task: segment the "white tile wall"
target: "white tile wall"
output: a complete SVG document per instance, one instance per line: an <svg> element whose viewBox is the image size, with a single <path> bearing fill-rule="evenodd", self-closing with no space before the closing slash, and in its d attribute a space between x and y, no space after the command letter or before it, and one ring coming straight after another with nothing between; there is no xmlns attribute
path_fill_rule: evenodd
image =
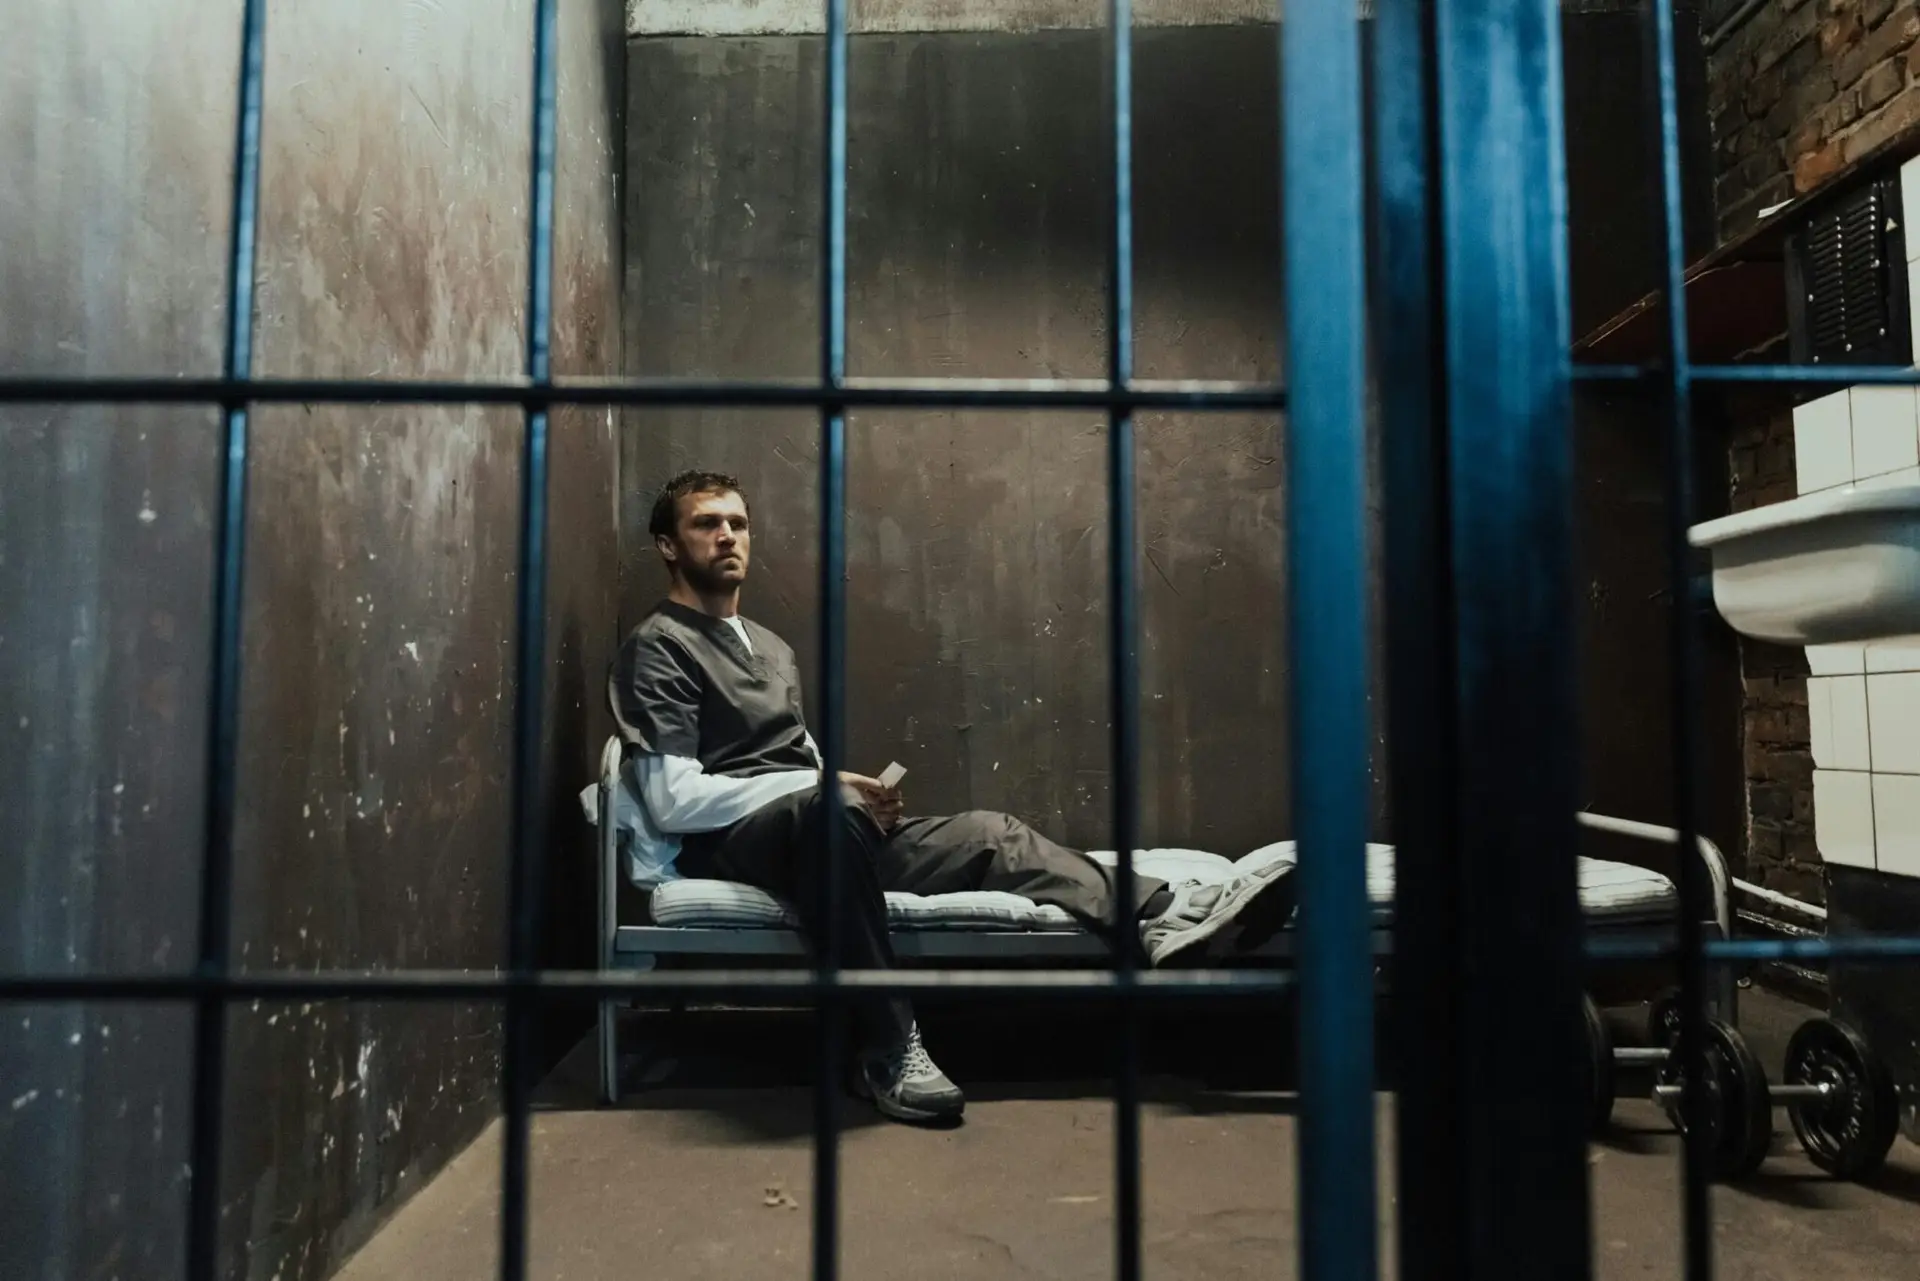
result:
<svg viewBox="0 0 1920 1281"><path fill-rule="evenodd" d="M1849 678L1810 677L1806 685L1809 715L1810 746L1814 764L1818 767L1835 767L1833 744L1831 701L1831 687L1836 680Z"/></svg>
<svg viewBox="0 0 1920 1281"><path fill-rule="evenodd" d="M1808 689L1813 753L1815 767L1866 772L1874 767L1870 746L1866 676L1842 676L1809 678Z"/></svg>
<svg viewBox="0 0 1920 1281"><path fill-rule="evenodd" d="M1920 775L1920 672L1874 674L1867 677L1871 759L1873 769L1878 772Z"/></svg>
<svg viewBox="0 0 1920 1281"><path fill-rule="evenodd" d="M1920 293L1914 293L1915 289L1920 287L1920 259L1914 259L1915 247L1920 244L1920 235L1909 234L1907 238L1908 251L1910 258L1907 268L1909 291L1909 300L1920 299ZM1920 357L1920 307L1910 306L1910 331L1913 341L1912 349L1916 355ZM1907 176L1903 170L1903 182Z"/></svg>
<svg viewBox="0 0 1920 1281"><path fill-rule="evenodd" d="M1814 774L1814 811L1817 846L1825 862L1872 869L1876 867L1872 775L1865 773L1815 769Z"/></svg>
<svg viewBox="0 0 1920 1281"><path fill-rule="evenodd" d="M1877 868L1884 872L1913 876L1920 875L1920 776L1875 773L1871 775L1875 824L1875 855Z"/></svg>
<svg viewBox="0 0 1920 1281"><path fill-rule="evenodd" d="M1920 160L1908 160L1901 168L1901 188L1903 213L1920 214ZM1920 260L1920 235L1908 235L1906 239L1906 255L1909 262Z"/></svg>
<svg viewBox="0 0 1920 1281"><path fill-rule="evenodd" d="M1810 672L1814 675L1837 675L1862 673L1866 670L1864 658L1865 646L1855 644L1841 645L1807 646L1806 651Z"/></svg>
<svg viewBox="0 0 1920 1281"><path fill-rule="evenodd" d="M1814 758L1816 841L1825 860L1920 878L1920 635L1880 639L1867 644L1808 647L1809 726ZM1802 495L1849 484L1864 489L1920 484L1920 393L1916 389L1862 386L1824 396L1794 409L1797 488ZM1901 166L1903 216L1917 225L1905 242L1915 355L1920 364L1920 157Z"/></svg>
<svg viewBox="0 0 1920 1281"><path fill-rule="evenodd" d="M1854 488L1858 490L1882 489L1920 484L1920 467L1911 467L1858 480L1854 484Z"/></svg>
<svg viewBox="0 0 1920 1281"><path fill-rule="evenodd" d="M1911 387L1857 386L1849 390L1851 422L1852 469L1850 479L1856 481L1920 466L1920 431L1916 431L1916 408L1915 389Z"/></svg>
<svg viewBox="0 0 1920 1281"><path fill-rule="evenodd" d="M1798 493L1804 494L1848 484L1854 479L1850 392L1840 391L1797 406L1794 411L1794 429Z"/></svg>
<svg viewBox="0 0 1920 1281"><path fill-rule="evenodd" d="M1866 671L1872 673L1920 671L1920 635L1872 641L1865 646Z"/></svg>

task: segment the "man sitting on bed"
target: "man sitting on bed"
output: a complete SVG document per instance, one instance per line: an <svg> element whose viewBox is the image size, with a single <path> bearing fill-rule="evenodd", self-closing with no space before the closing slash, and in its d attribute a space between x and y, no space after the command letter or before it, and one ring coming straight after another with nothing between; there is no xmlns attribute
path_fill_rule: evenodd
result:
<svg viewBox="0 0 1920 1281"><path fill-rule="evenodd" d="M612 669L609 697L625 740L633 748L637 789L664 848L639 852L669 876L719 879L757 886L788 903L810 936L817 928L823 870L818 809L821 759L803 720L801 681L792 649L769 630L740 616L737 605L750 564L750 507L736 479L698 470L673 478L657 496L649 528L670 577L669 592L626 639ZM849 970L893 967L883 892L893 890L928 895L977 890L1006 891L1061 908L1111 940L1122 915L1153 965L1164 965L1214 936L1283 879L1276 865L1220 885L1180 884L1136 877L1133 902L1116 911L1113 874L1081 853L1061 847L1005 813L973 812L942 818L905 818L900 791L869 777L841 772L844 865L838 879L839 965ZM854 1085L888 1117L924 1121L957 1118L964 1096L930 1060L907 1002L877 999L852 1009L859 1046ZM1266 895L1267 907L1280 911L1280 895Z"/></svg>

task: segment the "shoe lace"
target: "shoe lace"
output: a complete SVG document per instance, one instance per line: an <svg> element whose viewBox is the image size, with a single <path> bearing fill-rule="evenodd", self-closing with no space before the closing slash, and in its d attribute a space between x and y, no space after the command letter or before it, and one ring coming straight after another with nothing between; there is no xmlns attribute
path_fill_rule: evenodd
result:
<svg viewBox="0 0 1920 1281"><path fill-rule="evenodd" d="M891 1073L897 1078L929 1076L938 1071L924 1047L920 1031L917 1024L910 1028L906 1038L887 1054L886 1063Z"/></svg>

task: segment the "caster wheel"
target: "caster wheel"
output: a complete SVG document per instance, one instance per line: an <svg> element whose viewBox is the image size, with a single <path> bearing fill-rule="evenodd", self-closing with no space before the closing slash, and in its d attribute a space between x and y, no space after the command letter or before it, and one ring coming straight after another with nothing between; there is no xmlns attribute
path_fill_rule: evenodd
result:
<svg viewBox="0 0 1920 1281"><path fill-rule="evenodd" d="M1729 1025L1711 1019L1706 1022L1703 1079L1707 1095L1707 1143L1714 1177L1724 1181L1745 1177L1756 1170L1768 1154L1773 1131L1771 1102L1765 1072L1744 1037ZM1681 1096L1673 1093L1662 1099L1670 1120L1683 1135L1688 1131ZM1659 1070L1659 1084L1676 1087L1683 1082L1677 1055Z"/></svg>
<svg viewBox="0 0 1920 1281"><path fill-rule="evenodd" d="M1792 1127L1807 1156L1820 1168L1842 1179L1857 1179L1876 1171L1883 1163L1898 1132L1899 1098L1886 1066L1857 1032L1843 1024L1819 1017L1802 1024L1791 1039L1786 1053L1785 1080L1790 1085L1828 1085L1831 1092L1824 1098L1790 1100L1787 1106Z"/></svg>
<svg viewBox="0 0 1920 1281"><path fill-rule="evenodd" d="M1597 1136L1606 1133L1610 1127L1616 1090L1612 1039L1592 996L1582 996L1588 1053L1586 1081L1589 1101L1588 1125L1590 1133Z"/></svg>

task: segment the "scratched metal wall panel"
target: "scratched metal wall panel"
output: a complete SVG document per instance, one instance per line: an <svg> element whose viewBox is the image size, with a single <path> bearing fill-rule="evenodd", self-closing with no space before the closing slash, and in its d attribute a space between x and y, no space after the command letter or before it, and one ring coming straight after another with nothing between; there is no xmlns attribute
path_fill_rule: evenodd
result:
<svg viewBox="0 0 1920 1281"><path fill-rule="evenodd" d="M181 970L195 950L209 591L208 518L214 475L214 415L199 408L17 406L0 410L0 828L0 965L11 971ZM212 373L219 367L238 5L187 0L76 0L71 4L14 6L0 50L0 312L0 364L10 370L73 374ZM182 1266L189 1018L179 1006L93 1005L0 1008L0 1178L9 1206L0 1217L0 1276L39 1281L85 1276L170 1277Z"/></svg>
<svg viewBox="0 0 1920 1281"><path fill-rule="evenodd" d="M850 752L876 769L894 754L914 770L913 803L935 810L979 805L1015 809L1076 843L1105 843L1110 825L1107 716L1104 419L1098 414L875 412L853 416L849 486ZM849 217L850 367L861 375L1097 376L1105 371L1105 248L1110 188L1102 37L1085 32L865 35L852 42ZM647 373L808 376L817 365L820 46L806 36L632 42L626 300L629 369ZM1275 417L1146 415L1140 423L1145 838L1241 852L1289 830L1281 428ZM1136 38L1137 357L1143 377L1269 378L1279 374L1277 89L1270 29L1143 30ZM663 585L644 527L652 490L671 470L700 463L737 471L756 500L758 570L747 608L813 655L816 425L809 413L644 411L625 418L623 616L631 624Z"/></svg>
<svg viewBox="0 0 1920 1281"><path fill-rule="evenodd" d="M243 720L257 746L243 746L234 949L249 969L495 965L503 954L513 592L517 416L507 408L270 406L257 413L250 517ZM530 3L515 0L445 8L349 3L270 6L262 175L258 366L262 375L509 376L521 368ZM381 1204L405 1193L487 1118L499 1062L498 1014L485 1006L257 1003L234 1011L223 1198L233 1230L224 1241L230 1275L324 1275L335 1231L358 1235Z"/></svg>
<svg viewBox="0 0 1920 1281"><path fill-rule="evenodd" d="M550 500L545 751L549 859L543 965L594 969L597 879L591 835L574 796L597 775L601 746L615 731L605 697L606 673L619 643L619 459L617 415L610 406L558 406L551 413ZM555 373L608 376L622 371L621 279L626 51L624 0L567 0L562 4L553 353ZM542 1023L548 1059L556 1058L589 1028L591 1009L578 1005L544 1011Z"/></svg>
<svg viewBox="0 0 1920 1281"><path fill-rule="evenodd" d="M249 966L495 964L501 951L519 425L516 411L283 408L255 415L235 945ZM207 410L10 410L0 421L0 810L26 858L0 860L0 965L127 969L191 963L200 836L214 419ZM524 298L531 4L523 0L466 5L276 2L270 6L259 345L261 373L504 375L520 370ZM95 1L31 8L0 54L0 146L19 180L0 192L0 357L9 368L82 372L212 372L219 362L239 12L237 3ZM494 1106L498 1018L490 1009L241 1008L234 1017L224 1188L233 1276L322 1276L485 1121ZM4 1011L0 1072L19 1108L0 1109L0 1165L16 1209L0 1225L0 1276L176 1275L180 1256L187 1040L183 1011ZM559 869L584 840L571 796L603 734L598 676L614 632L613 438L604 409L555 414L548 755ZM555 350L559 371L611 373L617 360L617 168L622 43L618 0L563 3Z"/></svg>
<svg viewBox="0 0 1920 1281"><path fill-rule="evenodd" d="M494 967L504 954L521 413L503 408L316 406L262 412L252 519L245 718L271 750L247 751L237 947L252 967ZM269 104L263 162L260 357L263 374L505 377L522 370L526 289L531 0L394 7L361 0L324 6L276 4L269 30ZM263 1278L322 1277L475 1133L495 1109L500 1045L497 1006L355 1004L248 1008L236 1015L227 1192L233 1272ZM556 872L571 870L585 845L570 793L590 776L596 719L582 716L611 637L612 501L578 501L612 486L613 459L604 410L555 415L548 738ZM607 39L617 39L616 6L563 5L562 151L557 198L555 365L560 372L614 372L613 122ZM242 1083L275 1079L270 1093Z"/></svg>

